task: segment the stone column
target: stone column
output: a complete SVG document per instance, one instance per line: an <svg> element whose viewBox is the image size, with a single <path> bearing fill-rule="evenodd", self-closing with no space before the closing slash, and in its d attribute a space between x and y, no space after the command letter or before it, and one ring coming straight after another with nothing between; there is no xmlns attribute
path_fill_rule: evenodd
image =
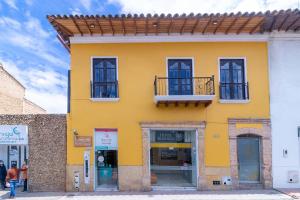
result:
<svg viewBox="0 0 300 200"><path fill-rule="evenodd" d="M146 191L150 191L151 189L151 180L150 163L150 156L149 158L150 152L150 129L148 128L142 128L142 135L143 151L143 155L142 153L143 159L143 167L142 178L143 190Z"/></svg>
<svg viewBox="0 0 300 200"><path fill-rule="evenodd" d="M267 124L263 124L263 128L264 136L262 139L263 158L262 168L263 178L263 185L265 189L273 188L272 187L272 151L271 132L271 128L270 123L265 123Z"/></svg>
<svg viewBox="0 0 300 200"><path fill-rule="evenodd" d="M197 189L200 190L205 190L207 186L206 182L205 165L205 148L204 131L204 126L196 129L198 137L197 139L198 141L198 165L199 169L198 174L198 185Z"/></svg>

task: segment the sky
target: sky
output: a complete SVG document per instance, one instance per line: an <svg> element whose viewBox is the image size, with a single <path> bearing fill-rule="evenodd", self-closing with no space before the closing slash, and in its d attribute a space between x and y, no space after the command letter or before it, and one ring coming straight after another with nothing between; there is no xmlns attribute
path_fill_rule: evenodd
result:
<svg viewBox="0 0 300 200"><path fill-rule="evenodd" d="M56 38L56 33L47 20L45 15L56 14L96 14L103 15L101 14L142 13L180 13L192 13L242 12L256 12L269 10L292 9L299 8L299 0L0 0L0 61L6 70L18 79L26 88L26 98L46 109L48 113L66 113L67 107L67 71L69 68L70 58L69 54Z"/></svg>

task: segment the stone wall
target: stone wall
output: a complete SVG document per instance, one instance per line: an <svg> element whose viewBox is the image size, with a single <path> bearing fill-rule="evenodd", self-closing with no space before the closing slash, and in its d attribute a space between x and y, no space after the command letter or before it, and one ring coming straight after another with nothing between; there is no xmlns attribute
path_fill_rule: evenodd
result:
<svg viewBox="0 0 300 200"><path fill-rule="evenodd" d="M40 114L34 115L0 115L0 124L5 125L20 124L28 126L29 140L29 167L28 172L29 178L28 182L29 190L33 192L44 191L65 191L66 159L66 115L47 114L47 115Z"/></svg>

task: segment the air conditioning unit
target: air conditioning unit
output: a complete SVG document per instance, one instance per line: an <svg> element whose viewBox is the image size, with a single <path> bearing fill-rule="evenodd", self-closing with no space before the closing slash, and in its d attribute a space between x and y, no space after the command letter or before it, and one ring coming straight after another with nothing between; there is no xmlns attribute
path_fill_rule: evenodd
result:
<svg viewBox="0 0 300 200"><path fill-rule="evenodd" d="M289 183L298 183L299 181L299 172L294 170L290 170L292 171L288 171L288 176L287 174L288 182Z"/></svg>

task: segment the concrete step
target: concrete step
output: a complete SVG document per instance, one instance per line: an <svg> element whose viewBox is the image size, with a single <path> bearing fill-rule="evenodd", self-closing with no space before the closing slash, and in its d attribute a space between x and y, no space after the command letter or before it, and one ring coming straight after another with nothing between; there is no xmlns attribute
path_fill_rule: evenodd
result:
<svg viewBox="0 0 300 200"><path fill-rule="evenodd" d="M260 183L239 183L239 189L251 189L249 190L256 189L263 189L263 185Z"/></svg>

